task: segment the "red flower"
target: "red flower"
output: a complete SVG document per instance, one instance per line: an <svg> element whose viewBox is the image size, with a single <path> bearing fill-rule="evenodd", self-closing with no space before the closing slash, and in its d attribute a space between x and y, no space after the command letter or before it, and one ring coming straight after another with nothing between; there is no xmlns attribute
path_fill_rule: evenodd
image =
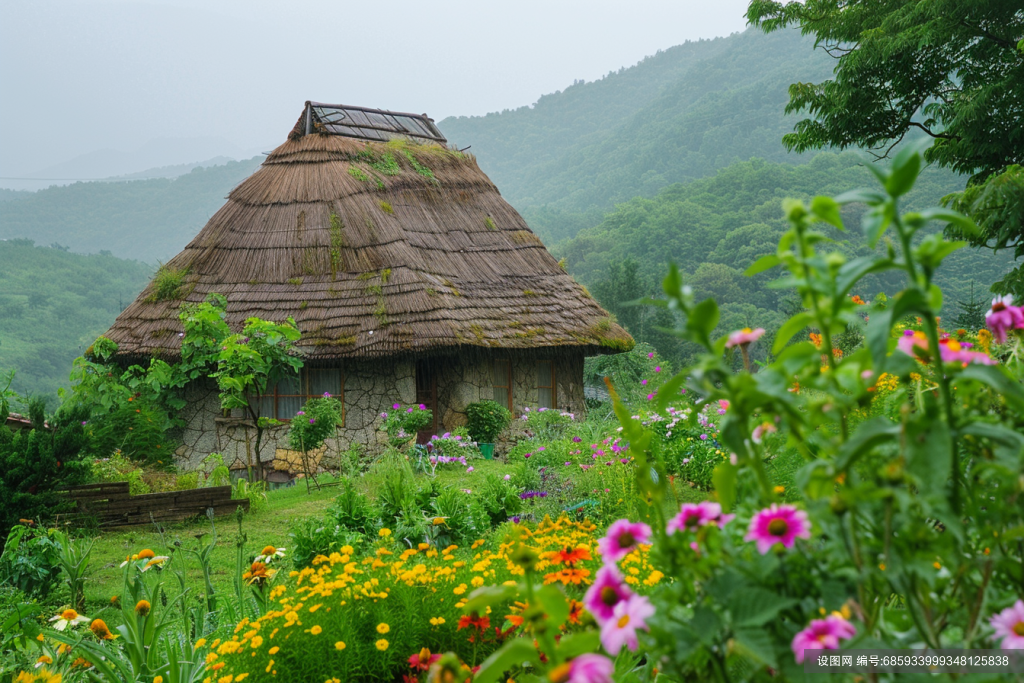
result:
<svg viewBox="0 0 1024 683"><path fill-rule="evenodd" d="M490 628L490 621L488 616L481 616L475 612L469 615L463 615L459 620L457 630L461 630L464 628L474 628L482 634Z"/></svg>
<svg viewBox="0 0 1024 683"><path fill-rule="evenodd" d="M432 654L428 648L423 648L420 652L412 655L408 660L411 667L419 671L428 671L431 664L440 659L440 655L436 654ZM411 680L417 680L413 676Z"/></svg>
<svg viewBox="0 0 1024 683"><path fill-rule="evenodd" d="M571 567L580 561L593 559L588 547L582 545L574 549L566 547L554 554L555 563L564 563Z"/></svg>

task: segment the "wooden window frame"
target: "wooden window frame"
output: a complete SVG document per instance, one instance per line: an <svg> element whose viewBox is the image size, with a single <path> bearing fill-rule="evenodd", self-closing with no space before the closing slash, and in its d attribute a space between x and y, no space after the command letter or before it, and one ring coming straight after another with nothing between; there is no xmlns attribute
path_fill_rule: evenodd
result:
<svg viewBox="0 0 1024 683"><path fill-rule="evenodd" d="M557 383L556 378L556 361L547 359L536 359L534 366L534 377L535 387L538 391L538 407L540 407L540 397L539 390L543 388L551 390L551 406L546 409L556 410L558 406ZM537 383L538 374L536 366L540 363L550 363L550 386L543 386Z"/></svg>
<svg viewBox="0 0 1024 683"><path fill-rule="evenodd" d="M505 359L497 358L492 361L491 373L492 391L501 388L506 388L507 392L508 409L514 417L515 413L513 398L512 365L511 359ZM506 363L507 369L507 375L506 377L507 385L502 385L494 384L496 369L496 364L500 362Z"/></svg>
<svg viewBox="0 0 1024 683"><path fill-rule="evenodd" d="M344 398L345 374L343 368L310 368L302 367L299 376L300 390L304 389L306 393L294 394L284 394L278 392L278 382L274 385L272 393L268 392L262 396L265 400L273 397L273 415L262 415L283 422L289 422L294 418L286 418L278 417L279 411L279 402L281 398L300 398L303 405L308 399L321 397L323 394L310 394L310 373L320 370L339 370L339 382L338 393L331 393L332 398L340 399L342 406L342 429L345 425L346 411L346 406Z"/></svg>

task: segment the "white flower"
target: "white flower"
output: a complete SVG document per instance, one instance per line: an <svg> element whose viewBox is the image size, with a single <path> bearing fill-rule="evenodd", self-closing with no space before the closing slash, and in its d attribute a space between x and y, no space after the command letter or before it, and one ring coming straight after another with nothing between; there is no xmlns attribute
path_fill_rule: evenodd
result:
<svg viewBox="0 0 1024 683"><path fill-rule="evenodd" d="M52 622L56 622L53 627L58 631L62 631L66 629L68 625L75 626L86 623L90 621L88 617L78 614L74 609L67 609L48 620Z"/></svg>
<svg viewBox="0 0 1024 683"><path fill-rule="evenodd" d="M149 560L141 570L143 572L147 571L152 568L162 568L163 563L170 559L169 556L155 556Z"/></svg>
<svg viewBox="0 0 1024 683"><path fill-rule="evenodd" d="M260 555L256 557L254 561L269 564L276 558L284 558L286 549L284 547L278 548L271 546L267 546L262 551Z"/></svg>

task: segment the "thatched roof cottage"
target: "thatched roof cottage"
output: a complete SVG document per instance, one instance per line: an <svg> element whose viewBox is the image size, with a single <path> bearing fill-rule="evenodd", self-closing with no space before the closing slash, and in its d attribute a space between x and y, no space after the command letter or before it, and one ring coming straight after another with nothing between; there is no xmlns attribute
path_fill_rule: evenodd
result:
<svg viewBox="0 0 1024 683"><path fill-rule="evenodd" d="M263 405L263 414L287 421L305 400L328 391L345 403L345 424L335 449L355 441L375 444L382 410L394 403L425 403L435 411L434 433L464 424L467 403L491 398L517 412L525 406L545 406L583 412L583 357L629 349L634 341L561 267L470 156L450 147L430 117L308 102L286 142L271 152L261 167L230 193L228 200L184 250L166 263L158 276L118 318L108 333L124 363L156 356L173 361L180 353L178 312L182 301L198 302L214 291L228 298L228 322L237 329L250 315L280 321L292 316L300 326L305 366L300 376L279 384ZM180 457L194 463L212 452L223 452L229 462L244 463L251 428L241 416L222 415L214 385L201 382L190 388ZM273 434L260 457L288 469ZM177 283L168 296L166 280Z"/></svg>

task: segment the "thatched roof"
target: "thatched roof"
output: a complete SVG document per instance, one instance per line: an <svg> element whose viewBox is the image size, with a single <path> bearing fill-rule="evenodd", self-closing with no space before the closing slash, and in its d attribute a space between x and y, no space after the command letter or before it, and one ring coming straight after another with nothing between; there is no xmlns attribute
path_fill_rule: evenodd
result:
<svg viewBox="0 0 1024 683"><path fill-rule="evenodd" d="M300 346L310 359L365 358L473 347L519 349L542 347L578 347L592 354L630 349L633 339L561 267L470 156L437 144L421 144L400 138L384 142L361 141L341 135L303 134L307 108L288 141L273 151L255 173L231 192L228 200L184 250L161 267L155 279L117 319L105 336L118 343L121 358L152 356L174 359L179 353L179 307L183 301L200 302L211 292L228 297L228 321L235 330L250 316L280 321L293 316L302 332Z"/></svg>

